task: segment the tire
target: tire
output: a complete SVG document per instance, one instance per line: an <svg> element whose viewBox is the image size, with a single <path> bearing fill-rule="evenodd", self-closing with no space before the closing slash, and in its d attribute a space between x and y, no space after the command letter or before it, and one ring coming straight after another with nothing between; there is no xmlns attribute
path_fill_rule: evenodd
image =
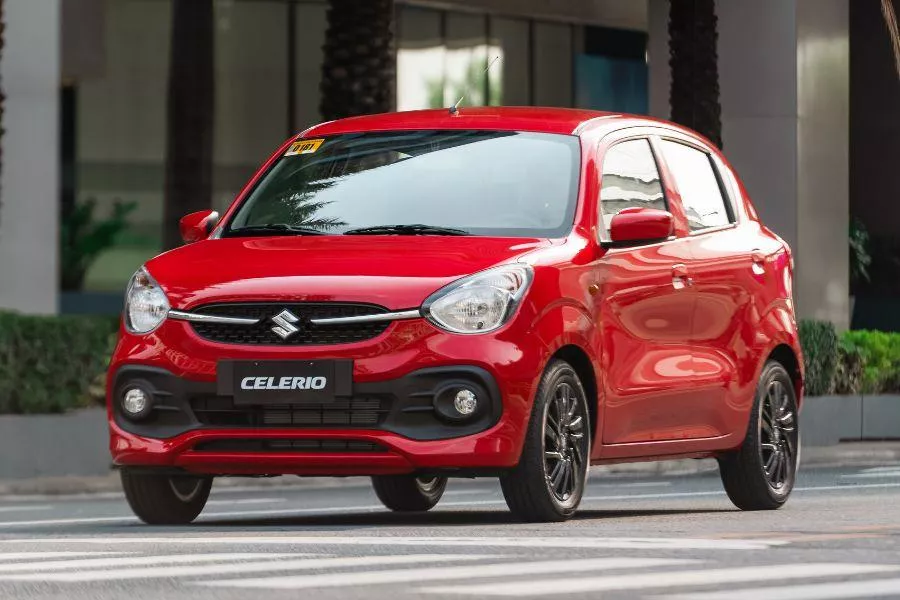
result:
<svg viewBox="0 0 900 600"><path fill-rule="evenodd" d="M201 513L208 499L213 478L192 476L172 476L138 472L125 468L119 471L126 499L135 515L147 524L158 525L177 525L190 523Z"/></svg>
<svg viewBox="0 0 900 600"><path fill-rule="evenodd" d="M584 493L590 460L591 426L585 391L574 369L565 361L555 360L546 369L537 392L520 460L515 468L500 477L501 487L508 506L516 518L528 522L553 522L566 520L574 514Z"/></svg>
<svg viewBox="0 0 900 600"><path fill-rule="evenodd" d="M372 483L377 496L384 506L395 512L422 512L427 511L434 507L441 498L446 488L447 482L447 477L417 477L410 475L400 475L398 476L372 476Z"/></svg>
<svg viewBox="0 0 900 600"><path fill-rule="evenodd" d="M800 451L799 425L797 415L797 403L793 383L786 369L778 362L770 361L764 366L757 389L746 436L742 446L736 451L719 459L720 475L727 494L735 506L743 510L772 510L780 508L787 500L795 483Z"/></svg>

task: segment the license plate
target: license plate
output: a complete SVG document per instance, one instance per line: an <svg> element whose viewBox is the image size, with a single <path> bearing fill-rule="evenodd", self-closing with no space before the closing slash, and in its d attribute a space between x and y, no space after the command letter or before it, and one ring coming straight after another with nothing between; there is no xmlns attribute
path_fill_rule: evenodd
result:
<svg viewBox="0 0 900 600"><path fill-rule="evenodd" d="M301 361L279 360L260 360L256 361L219 361L217 373L218 393L224 396L232 396L235 405L278 404L322 404L334 402L337 397L352 395L352 360L315 360Z"/></svg>

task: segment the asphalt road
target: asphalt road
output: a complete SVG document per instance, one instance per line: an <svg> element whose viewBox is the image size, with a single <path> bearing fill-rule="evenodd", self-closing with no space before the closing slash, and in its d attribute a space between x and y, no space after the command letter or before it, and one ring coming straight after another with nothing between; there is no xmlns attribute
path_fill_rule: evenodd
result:
<svg viewBox="0 0 900 600"><path fill-rule="evenodd" d="M0 498L0 599L224 599L353 598L402 600L412 598L662 598L796 600L800 599L900 597L900 465L872 468L805 470L787 507L777 512L743 513L732 508L715 475L635 479L609 476L593 479L578 517L563 524L518 524L508 516L496 481L452 481L441 504L428 514L396 515L382 509L364 480L332 487L286 486L259 488L215 488L208 507L195 526L152 528L138 524L120 496Z"/></svg>

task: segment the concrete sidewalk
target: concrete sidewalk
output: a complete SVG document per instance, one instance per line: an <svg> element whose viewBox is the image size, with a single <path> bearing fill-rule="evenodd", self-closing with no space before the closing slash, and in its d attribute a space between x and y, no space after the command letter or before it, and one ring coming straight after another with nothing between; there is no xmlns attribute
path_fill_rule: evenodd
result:
<svg viewBox="0 0 900 600"><path fill-rule="evenodd" d="M800 468L852 467L867 467L889 465L900 465L900 442L863 442L843 443L835 446L805 448L802 452ZM0 480L0 497L13 497L104 494L121 495L121 489L118 474L111 471L109 475L98 477L63 477L9 480ZM591 477L628 478L668 475L686 475L715 472L718 464L712 459L685 459L644 463L626 463L593 467ZM368 478L360 477L333 478L327 477L298 478L287 476L274 478L218 478L215 487L235 488L312 487L336 487L369 485Z"/></svg>

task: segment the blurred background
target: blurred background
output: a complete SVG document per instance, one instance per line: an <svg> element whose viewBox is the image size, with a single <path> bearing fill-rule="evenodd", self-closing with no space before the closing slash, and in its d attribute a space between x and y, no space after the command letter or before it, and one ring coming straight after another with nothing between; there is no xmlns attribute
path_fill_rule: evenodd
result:
<svg viewBox="0 0 900 600"><path fill-rule="evenodd" d="M135 269L150 257L178 244L177 218L195 209L227 207L253 172L281 142L318 121L362 113L450 106L465 94L463 105L544 105L651 114L695 128L721 145L743 179L765 223L792 245L796 261L795 295L799 315L839 333L851 328L900 331L900 209L900 181L891 172L900 155L900 54L896 18L899 0L1 0L0 88L3 93L0 174L0 315L16 333L7 339L0 323L0 348L20 358L17 372L0 359L0 380L33 376L34 364L23 360L22 341L56 335L63 351L84 319L33 325L47 329L38 337L9 315L102 315L104 333L121 308L122 289ZM900 383L900 343L890 351L890 377ZM23 410L0 389L0 410ZM48 342L32 351L45 357Z"/></svg>
<svg viewBox="0 0 900 600"><path fill-rule="evenodd" d="M894 52L881 0L770 0L759 2L707 2L716 20L705 22L691 13L685 50L675 53L668 0L336 0L333 23L342 42L326 45L330 17L328 0L5 0L2 87L6 95L0 223L0 307L43 313L117 313L123 284L143 261L176 242L172 219L193 208L225 208L257 166L285 139L317 121L355 113L448 106L466 94L464 104L568 106L671 117L672 72L679 73L689 105L719 104L722 142L768 224L793 245L799 262L797 294L801 315L850 325L850 291L861 308L860 325L896 329L900 316L883 300L897 292L896 232L900 231L900 211L894 208L900 184L887 174L900 152L900 98ZM357 103L325 100L330 66L347 69L348 78L375 78L383 93ZM869 236L870 274L853 283L846 241L851 223L860 223ZM187 190L166 190L167 154L196 182ZM713 88L689 70L693 59L719 79ZM485 65L496 56L501 59L485 74Z"/></svg>

